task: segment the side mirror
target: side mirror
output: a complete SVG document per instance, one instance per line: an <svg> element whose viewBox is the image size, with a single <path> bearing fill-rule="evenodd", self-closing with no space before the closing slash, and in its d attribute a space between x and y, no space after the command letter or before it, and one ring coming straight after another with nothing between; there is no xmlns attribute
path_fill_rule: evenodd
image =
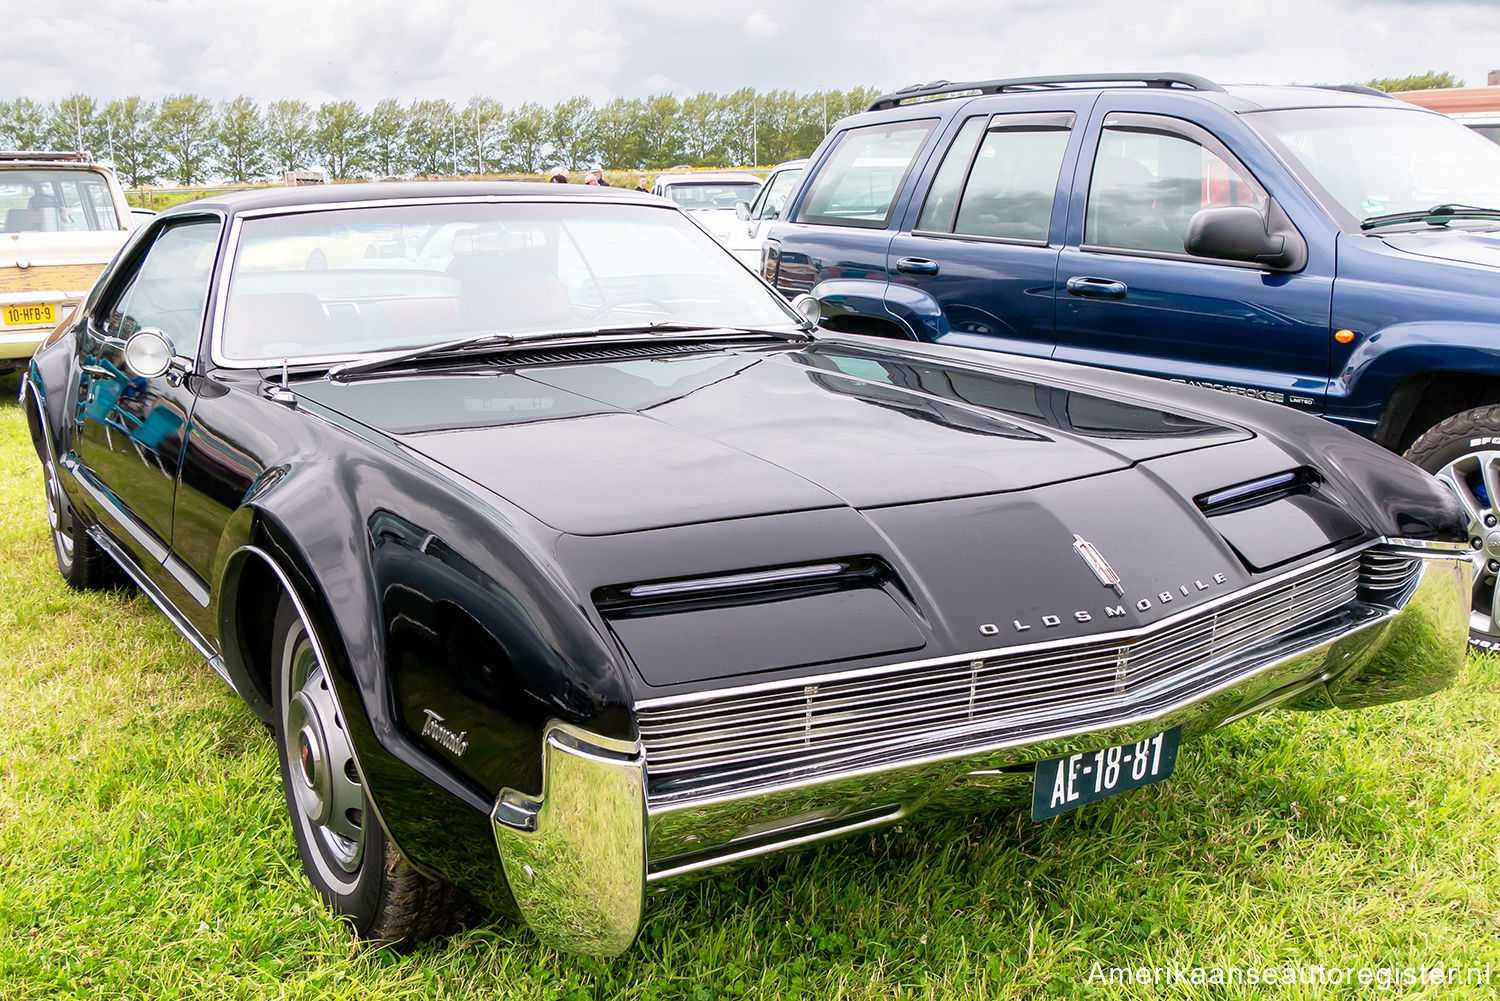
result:
<svg viewBox="0 0 1500 1001"><path fill-rule="evenodd" d="M179 385L191 365L187 358L176 354L171 342L164 332L156 328L141 328L126 341L123 351L123 360L126 369L132 377L151 379L166 375L170 384Z"/></svg>
<svg viewBox="0 0 1500 1001"><path fill-rule="evenodd" d="M750 218L750 207L748 203L744 201L738 201L735 206L736 217L742 221L748 221Z"/></svg>
<svg viewBox="0 0 1500 1001"><path fill-rule="evenodd" d="M821 306L819 300L810 294L803 293L796 296L791 303L792 307L803 319L809 328L817 326L821 318Z"/></svg>
<svg viewBox="0 0 1500 1001"><path fill-rule="evenodd" d="M1227 206L1202 209L1191 217L1184 240L1186 253L1199 257L1255 263L1276 271L1297 271L1306 265L1306 243L1278 205L1273 200L1269 205L1266 217L1250 206Z"/></svg>

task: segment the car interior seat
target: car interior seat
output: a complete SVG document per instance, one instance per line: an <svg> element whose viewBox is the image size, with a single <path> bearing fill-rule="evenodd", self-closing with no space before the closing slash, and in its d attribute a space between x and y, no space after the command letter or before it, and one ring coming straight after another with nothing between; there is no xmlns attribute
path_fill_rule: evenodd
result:
<svg viewBox="0 0 1500 1001"><path fill-rule="evenodd" d="M1173 232L1164 219L1161 204L1162 184L1150 169L1136 160L1117 156L1101 156L1096 163L1090 185L1084 239L1086 244L1119 248L1184 253L1182 238Z"/></svg>

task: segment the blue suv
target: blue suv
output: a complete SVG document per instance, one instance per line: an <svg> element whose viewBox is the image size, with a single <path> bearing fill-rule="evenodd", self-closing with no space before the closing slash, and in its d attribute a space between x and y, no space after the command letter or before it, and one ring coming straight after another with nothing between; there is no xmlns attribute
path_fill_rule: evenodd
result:
<svg viewBox="0 0 1500 1001"><path fill-rule="evenodd" d="M812 156L803 182L768 235L762 258L763 275L787 295L812 293L829 328L1013 352L1143 373L1275 402L1326 417L1405 455L1451 484L1467 507L1479 566L1470 625L1475 644L1500 649L1500 188L1500 148L1442 116L1364 88L1221 86L1189 73L1021 78L909 88L877 99L867 112L839 121Z"/></svg>

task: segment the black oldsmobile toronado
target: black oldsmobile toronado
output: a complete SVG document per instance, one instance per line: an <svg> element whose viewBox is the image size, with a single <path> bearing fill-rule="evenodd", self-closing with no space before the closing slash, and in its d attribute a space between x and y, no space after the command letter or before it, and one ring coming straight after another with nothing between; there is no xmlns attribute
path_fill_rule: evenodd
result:
<svg viewBox="0 0 1500 1001"><path fill-rule="evenodd" d="M164 213L134 234L79 311L36 352L20 391L44 474L57 563L70 585L89 589L127 578L143 589L273 732L299 853L315 889L365 937L408 942L438 931L473 902L526 922L543 941L577 953L620 954L638 933L648 889L706 868L891 822L926 804L1029 787L1036 819L1168 777L1181 742L1263 708L1350 709L1428 694L1447 685L1463 662L1470 604L1467 518L1452 494L1424 472L1343 430L1266 404L1108 371L819 330L668 202L630 192L540 185L428 183L262 191L198 202Z"/></svg>

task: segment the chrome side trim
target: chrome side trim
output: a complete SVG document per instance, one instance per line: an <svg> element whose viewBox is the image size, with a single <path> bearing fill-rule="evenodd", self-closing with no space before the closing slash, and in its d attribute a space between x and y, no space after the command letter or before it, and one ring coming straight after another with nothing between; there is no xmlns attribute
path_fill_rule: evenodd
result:
<svg viewBox="0 0 1500 1001"><path fill-rule="evenodd" d="M76 456L70 455L61 457L60 464L80 487L100 506L101 511L127 533L156 561L164 562L171 553L166 545L137 522L102 484L98 484Z"/></svg>
<svg viewBox="0 0 1500 1001"><path fill-rule="evenodd" d="M543 779L539 798L507 788L497 798L491 818L496 845L511 892L527 924L542 941L558 949L607 958L624 953L636 936L642 919L646 876L646 811L643 755L639 746L603 737L554 719L544 729L542 745Z"/></svg>
<svg viewBox="0 0 1500 1001"><path fill-rule="evenodd" d="M235 694L240 694L229 674L221 654L215 650L211 641L201 633L133 559L105 532L97 524L88 528L87 533L133 581L159 609L169 621L207 661L209 665Z"/></svg>

